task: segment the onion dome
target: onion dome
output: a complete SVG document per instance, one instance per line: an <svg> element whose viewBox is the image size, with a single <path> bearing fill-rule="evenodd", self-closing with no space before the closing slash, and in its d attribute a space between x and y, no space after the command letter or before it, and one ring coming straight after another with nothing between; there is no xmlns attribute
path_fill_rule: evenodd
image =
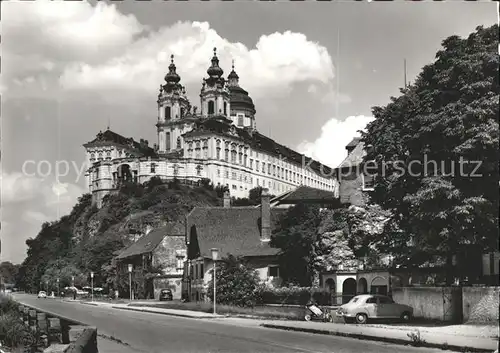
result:
<svg viewBox="0 0 500 353"><path fill-rule="evenodd" d="M181 78L180 77L176 72L176 67L174 63L174 55L171 55L171 63L169 66L169 72L166 74L165 79L165 80L167 83L176 84L180 81Z"/></svg>
<svg viewBox="0 0 500 353"><path fill-rule="evenodd" d="M207 72L210 77L217 78L221 77L223 75L223 71L222 68L219 67L219 60L217 57L216 52L216 48L214 48L214 55L211 60L212 64L208 69Z"/></svg>
<svg viewBox="0 0 500 353"><path fill-rule="evenodd" d="M237 85L230 85L228 87L230 94L230 98L231 110L235 109L236 110L244 110L249 112L255 115L255 106L252 99L249 95L247 91Z"/></svg>
<svg viewBox="0 0 500 353"><path fill-rule="evenodd" d="M238 85L239 77L235 71L234 68L234 59L232 65L232 70L228 76L228 84L231 86L236 86Z"/></svg>

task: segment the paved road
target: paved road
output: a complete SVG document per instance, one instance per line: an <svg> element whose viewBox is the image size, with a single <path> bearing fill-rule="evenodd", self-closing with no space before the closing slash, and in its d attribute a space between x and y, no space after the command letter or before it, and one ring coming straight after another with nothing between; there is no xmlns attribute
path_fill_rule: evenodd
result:
<svg viewBox="0 0 500 353"><path fill-rule="evenodd" d="M385 344L346 338L276 330L258 327L254 320L210 319L192 319L114 309L100 306L99 307L50 299L39 299L30 295L16 295L17 299L27 304L98 327L99 333L114 337L129 344L134 352L143 353L217 353L292 353L296 352L307 353L359 353L435 353L444 351Z"/></svg>

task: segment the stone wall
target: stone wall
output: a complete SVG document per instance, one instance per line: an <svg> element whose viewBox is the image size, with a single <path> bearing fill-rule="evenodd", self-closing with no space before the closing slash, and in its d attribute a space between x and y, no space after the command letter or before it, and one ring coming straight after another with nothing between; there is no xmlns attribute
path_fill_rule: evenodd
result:
<svg viewBox="0 0 500 353"><path fill-rule="evenodd" d="M164 269L163 274L166 275L178 274L178 275L182 276L183 271L182 267L179 272L177 269L177 256L181 254L185 255L186 251L185 236L184 234L180 235L169 235L165 236L160 244L154 249L153 254L153 265L161 265Z"/></svg>
<svg viewBox="0 0 500 353"><path fill-rule="evenodd" d="M98 353L97 340L97 329L54 314L41 311L36 308L21 304L18 308L24 323L32 328L33 331L38 331L42 337L43 352L49 353Z"/></svg>
<svg viewBox="0 0 500 353"><path fill-rule="evenodd" d="M362 176L358 172L356 168L353 168L350 174L345 173L345 175L342 175L339 185L339 196L342 203L347 203L358 206L365 206L365 194L362 189Z"/></svg>
<svg viewBox="0 0 500 353"><path fill-rule="evenodd" d="M403 287L394 289L392 295L395 302L411 306L414 310L414 317L435 320L450 322L461 322L463 314L462 311L462 290L458 287Z"/></svg>
<svg viewBox="0 0 500 353"><path fill-rule="evenodd" d="M463 287L463 312L464 322L475 323L492 323L497 325L499 321L499 307L500 287Z"/></svg>

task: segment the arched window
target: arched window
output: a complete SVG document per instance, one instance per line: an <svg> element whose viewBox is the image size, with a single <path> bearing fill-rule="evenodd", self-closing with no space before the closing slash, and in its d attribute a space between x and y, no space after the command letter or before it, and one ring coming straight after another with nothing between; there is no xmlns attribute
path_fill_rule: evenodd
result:
<svg viewBox="0 0 500 353"><path fill-rule="evenodd" d="M170 151L171 147L171 145L170 132L166 132L166 150L169 151Z"/></svg>
<svg viewBox="0 0 500 353"><path fill-rule="evenodd" d="M227 115L227 102L224 102L224 107L223 105L224 109L224 115Z"/></svg>
<svg viewBox="0 0 500 353"><path fill-rule="evenodd" d="M235 145L232 146L231 155L231 161L232 163L236 163L237 154L236 147Z"/></svg>
<svg viewBox="0 0 500 353"><path fill-rule="evenodd" d="M165 120L170 120L171 118L171 108L172 107L168 106L166 107L165 108Z"/></svg>
<svg viewBox="0 0 500 353"><path fill-rule="evenodd" d="M181 118L183 118L185 113L185 108L181 108L181 112L180 115L181 113Z"/></svg>
<svg viewBox="0 0 500 353"><path fill-rule="evenodd" d="M209 100L211 101L208 102L208 114L214 114L215 112L215 105L214 101Z"/></svg>
<svg viewBox="0 0 500 353"><path fill-rule="evenodd" d="M179 136L177 139L177 147L175 148L180 149L181 147L181 139Z"/></svg>

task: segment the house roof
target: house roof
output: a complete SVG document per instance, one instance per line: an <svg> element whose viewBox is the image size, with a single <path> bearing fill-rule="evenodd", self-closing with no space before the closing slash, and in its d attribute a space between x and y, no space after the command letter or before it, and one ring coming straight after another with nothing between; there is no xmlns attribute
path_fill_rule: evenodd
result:
<svg viewBox="0 0 500 353"><path fill-rule="evenodd" d="M365 155L364 143L359 140L359 138L355 138L345 147L351 147L355 146L345 159L344 159L336 169L350 168L359 166L362 162Z"/></svg>
<svg viewBox="0 0 500 353"><path fill-rule="evenodd" d="M187 238L193 247L197 241L199 249L199 256L211 258L211 248L218 248L220 253L220 257L224 257L228 254L246 257L269 256L276 255L281 249L273 248L269 245L269 242L261 242L261 209L253 207L195 207L187 217L186 230ZM287 210L279 209L271 209L271 232L277 225L281 214ZM194 228L196 230L195 234L191 233ZM196 239L190 239L196 234Z"/></svg>
<svg viewBox="0 0 500 353"><path fill-rule="evenodd" d="M271 199L271 203L284 204L311 203L334 203L339 201L334 192L318 189L302 185L293 190L277 196L275 198Z"/></svg>
<svg viewBox="0 0 500 353"><path fill-rule="evenodd" d="M185 232L185 228L184 224L176 222L177 223L170 223L169 225L155 229L151 231L147 234L142 237L137 241L121 252L115 259L124 259L130 257L139 255L151 252L157 247L166 236L184 236Z"/></svg>
<svg viewBox="0 0 500 353"><path fill-rule="evenodd" d="M131 149L135 150L144 156L155 157L157 156L153 148L149 147L146 143L146 141L138 142L131 138L127 138L108 129L106 131L98 133L95 139L83 145L86 147L106 143L118 144Z"/></svg>
<svg viewBox="0 0 500 353"><path fill-rule="evenodd" d="M346 145L346 148L353 147L357 146L360 142L361 141L361 137L354 137L349 144Z"/></svg>
<svg viewBox="0 0 500 353"><path fill-rule="evenodd" d="M201 119L196 122L192 130L184 134L185 137L203 135L208 132L218 134L224 136L231 136L234 138L238 138L253 147L254 149L263 151L277 156L280 155L282 159L301 165L306 165L316 172L325 175L331 175L332 168L321 164L321 163L291 149L256 131L252 131L245 128L239 128L233 125L232 121L222 116L213 116L215 117Z"/></svg>

